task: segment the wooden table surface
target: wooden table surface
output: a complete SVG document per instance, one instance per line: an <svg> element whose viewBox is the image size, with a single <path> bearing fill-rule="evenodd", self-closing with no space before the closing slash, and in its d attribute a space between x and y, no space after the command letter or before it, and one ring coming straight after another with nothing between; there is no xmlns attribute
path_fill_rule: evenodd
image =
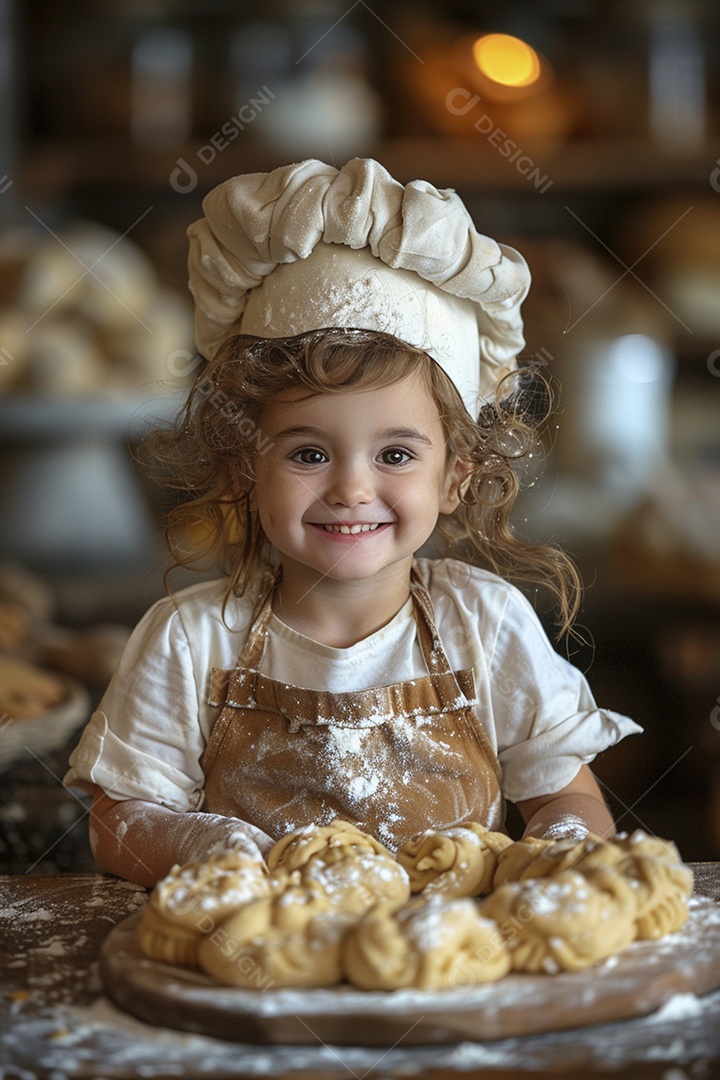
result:
<svg viewBox="0 0 720 1080"><path fill-rule="evenodd" d="M0 876L0 1075L3 1079L134 1080L138 1077L225 1080L266 1077L294 1080L377 1080L406 1077L440 1080L451 1077L544 1080L602 1075L642 1080L646 1077L690 1077L699 1080L720 1076L720 989L699 998L687 993L674 997L657 1013L638 1019L535 1036L446 1046L342 1047L325 1046L251 1046L148 1026L115 1008L102 991L97 962L100 944L111 928L146 903L147 890L100 874L37 875ZM697 893L720 901L720 863L693 863Z"/></svg>

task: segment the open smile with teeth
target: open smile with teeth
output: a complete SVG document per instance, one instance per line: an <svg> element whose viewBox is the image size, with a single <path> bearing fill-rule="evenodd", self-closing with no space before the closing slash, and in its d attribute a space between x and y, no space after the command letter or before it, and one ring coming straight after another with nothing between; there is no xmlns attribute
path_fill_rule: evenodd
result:
<svg viewBox="0 0 720 1080"><path fill-rule="evenodd" d="M366 523L349 525L331 524L322 524L322 528L326 531L332 533L337 533L349 535L374 531L381 526L388 523Z"/></svg>

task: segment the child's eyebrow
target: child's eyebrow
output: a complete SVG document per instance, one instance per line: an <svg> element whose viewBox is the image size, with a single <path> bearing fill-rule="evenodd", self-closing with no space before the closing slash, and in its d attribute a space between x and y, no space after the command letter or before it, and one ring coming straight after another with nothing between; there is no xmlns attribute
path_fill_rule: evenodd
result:
<svg viewBox="0 0 720 1080"><path fill-rule="evenodd" d="M416 429L411 427L403 427L401 428L393 428L385 430L379 437L383 439L413 440L422 442L430 446L432 445L432 441L428 436Z"/></svg>
<svg viewBox="0 0 720 1080"><path fill-rule="evenodd" d="M324 434L320 428L309 426L298 425L272 433L273 439L288 439L298 437L319 437Z"/></svg>
<svg viewBox="0 0 720 1080"><path fill-rule="evenodd" d="M388 428L375 437L380 440L413 440L432 446L432 440L426 435L412 427ZM321 438L328 434L320 428L308 425L298 425L273 433L273 438L279 440L297 438Z"/></svg>

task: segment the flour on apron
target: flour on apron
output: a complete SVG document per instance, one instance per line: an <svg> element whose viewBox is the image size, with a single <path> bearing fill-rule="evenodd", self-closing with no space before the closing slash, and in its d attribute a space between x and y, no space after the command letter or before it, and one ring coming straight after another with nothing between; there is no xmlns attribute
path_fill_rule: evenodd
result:
<svg viewBox="0 0 720 1080"><path fill-rule="evenodd" d="M201 760L205 781L204 810L245 819L277 839L292 829L340 817L353 822L395 851L409 837L427 828L450 827L472 819L494 830L502 827L504 812L498 760L478 717L473 669L453 671L438 635L430 597L414 572L411 587L419 642L428 674L398 683L359 691L333 692L303 688L269 678L259 672L271 613L272 583L234 669L213 669L209 704L222 707Z"/></svg>

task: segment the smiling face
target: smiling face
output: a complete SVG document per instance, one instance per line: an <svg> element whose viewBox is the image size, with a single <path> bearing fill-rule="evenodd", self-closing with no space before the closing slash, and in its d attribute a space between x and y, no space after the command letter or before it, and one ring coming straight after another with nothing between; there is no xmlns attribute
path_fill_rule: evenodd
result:
<svg viewBox="0 0 720 1080"><path fill-rule="evenodd" d="M416 373L391 385L369 390L310 395L302 386L273 398L264 410L260 426L272 445L256 461L255 504L264 533L281 555L284 582L296 575L305 581L322 578L343 581L365 579L388 572L408 579L413 555L431 535L440 513L451 513L458 505L458 485L466 473L460 462L448 457L443 427L437 407L423 377Z"/></svg>

